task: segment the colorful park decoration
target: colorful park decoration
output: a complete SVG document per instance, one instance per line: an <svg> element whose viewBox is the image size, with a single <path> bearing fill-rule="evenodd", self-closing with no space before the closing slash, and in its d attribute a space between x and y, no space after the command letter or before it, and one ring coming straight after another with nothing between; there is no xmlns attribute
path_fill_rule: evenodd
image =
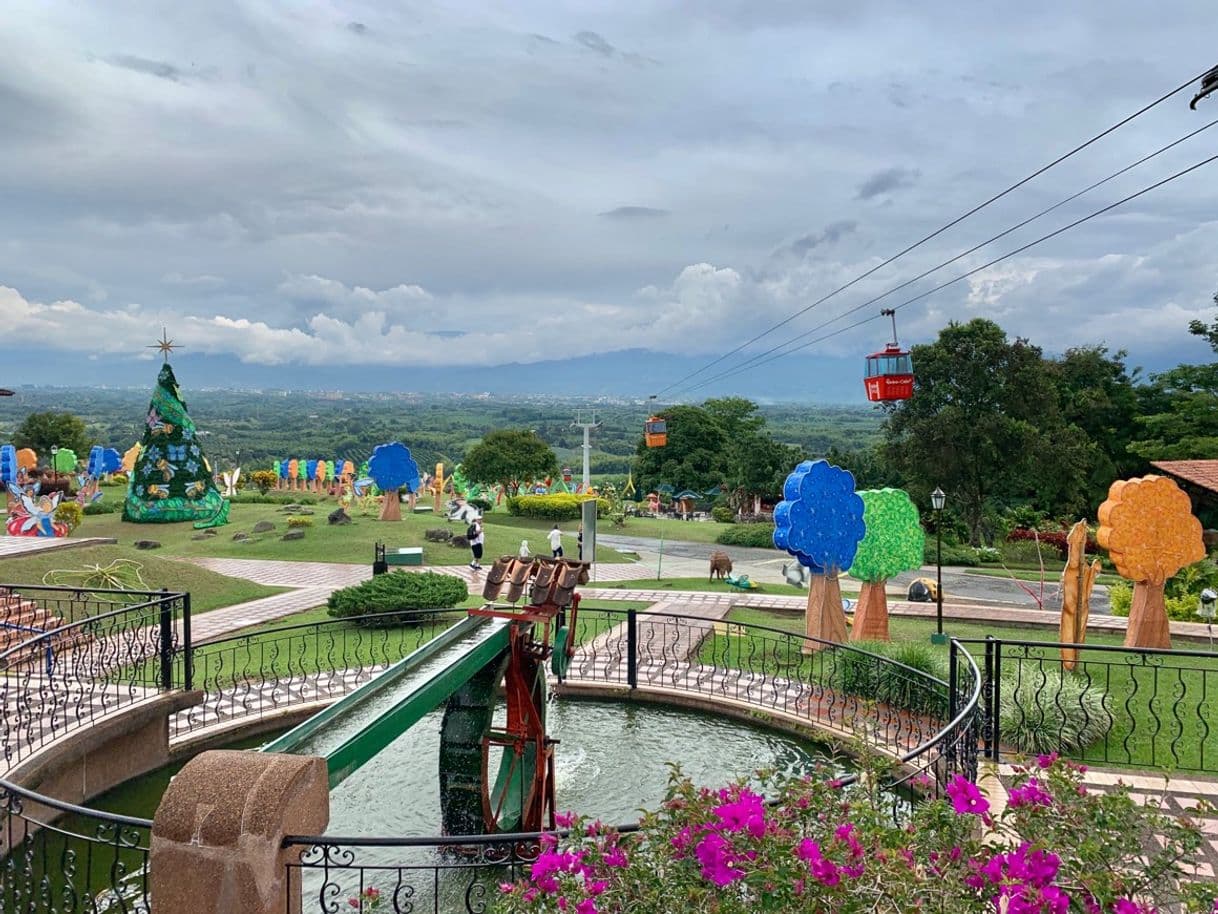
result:
<svg viewBox="0 0 1218 914"><path fill-rule="evenodd" d="M1164 599L1164 583L1183 568L1204 558L1206 554L1200 521L1192 514L1190 498L1173 480L1156 474L1139 478L1115 481L1110 488L1107 500L1099 507L1097 543L1107 550L1118 574L1135 583L1125 642L1126 647L1170 648L1170 629Z"/></svg>
<svg viewBox="0 0 1218 914"><path fill-rule="evenodd" d="M20 469L17 458L16 450L12 444L0 445L0 483L6 486L17 483Z"/></svg>
<svg viewBox="0 0 1218 914"><path fill-rule="evenodd" d="M52 454L52 468L56 473L65 474L73 473L76 469L79 459L76 453L72 449L66 448L59 448Z"/></svg>
<svg viewBox="0 0 1218 914"><path fill-rule="evenodd" d="M1060 624L1060 641L1066 644L1082 644L1085 640L1089 615L1090 598L1096 578L1101 570L1102 562L1097 556L1089 565L1084 561L1088 534L1086 522L1080 521L1072 526L1066 538L1068 550L1066 566L1063 570L1061 583L1062 609ZM1078 658L1078 648L1061 648L1063 668L1074 669Z"/></svg>
<svg viewBox="0 0 1218 914"><path fill-rule="evenodd" d="M84 506L101 498L99 487L101 479L118 471L122 466L122 455L115 449L94 445L90 450L86 463L85 473L81 478L76 501Z"/></svg>
<svg viewBox="0 0 1218 914"><path fill-rule="evenodd" d="M874 640L889 641L889 620L886 593L886 581L900 572L920 568L924 558L925 535L920 523L918 510L906 492L899 489L885 488L876 490L864 490L857 493L863 500L865 533L849 569L851 576L863 582L855 612L850 637L853 641Z"/></svg>
<svg viewBox="0 0 1218 914"><path fill-rule="evenodd" d="M822 460L801 462L784 482L783 498L774 509L774 545L794 556L811 573L806 616L806 634L813 640L805 641L803 648L805 653L820 649L828 642L841 643L847 640L847 625L841 599L838 573L851 566L864 533L864 501L854 489L855 483L852 473Z"/></svg>
<svg viewBox="0 0 1218 914"><path fill-rule="evenodd" d="M406 487L411 496L411 506L413 510L414 496L421 485L419 469L408 447L398 441L379 445L374 449L368 464L369 475L380 490L384 493L380 519L386 521L401 521L399 489Z"/></svg>
<svg viewBox="0 0 1218 914"><path fill-rule="evenodd" d="M166 362L161 368L146 417L141 449L129 479L122 520L139 523L162 523L192 521L196 528L219 526L226 522L230 503L223 498L216 487L197 436L195 425L188 413L171 366Z"/></svg>
<svg viewBox="0 0 1218 914"><path fill-rule="evenodd" d="M66 537L69 532L68 525L54 519L63 494L60 490L38 496L33 488L23 488L11 484L7 487L10 498L10 507L5 527L8 535L24 537Z"/></svg>
<svg viewBox="0 0 1218 914"><path fill-rule="evenodd" d="M134 471L135 464L141 449L141 443L137 442L123 454L121 467L123 471L129 475Z"/></svg>
<svg viewBox="0 0 1218 914"><path fill-rule="evenodd" d="M21 448L16 451L17 462L19 467L27 471L35 469L38 464L38 457L35 451L30 448Z"/></svg>

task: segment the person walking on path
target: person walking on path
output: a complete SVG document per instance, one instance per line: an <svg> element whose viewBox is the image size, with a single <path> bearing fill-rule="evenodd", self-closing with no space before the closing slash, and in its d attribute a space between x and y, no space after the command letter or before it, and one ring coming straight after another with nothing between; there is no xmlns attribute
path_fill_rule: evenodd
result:
<svg viewBox="0 0 1218 914"><path fill-rule="evenodd" d="M471 548L472 558L469 567L474 570L481 570L480 560L483 554L484 540L484 533L482 520L479 515L473 519L467 531L467 537Z"/></svg>
<svg viewBox="0 0 1218 914"><path fill-rule="evenodd" d="M553 528L548 534L548 538L552 553L553 558L563 558L562 533L557 523Z"/></svg>

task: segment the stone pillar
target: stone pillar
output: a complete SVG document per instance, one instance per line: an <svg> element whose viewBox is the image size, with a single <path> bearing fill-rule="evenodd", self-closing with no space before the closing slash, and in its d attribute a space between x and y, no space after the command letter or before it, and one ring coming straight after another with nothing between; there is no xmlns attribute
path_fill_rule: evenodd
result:
<svg viewBox="0 0 1218 914"><path fill-rule="evenodd" d="M294 883L295 898L287 898L286 863L298 861L302 848L282 849L285 834L320 834L329 822L329 793L326 763L322 758L241 751L208 751L192 759L169 784L156 812L152 832L150 862L150 888L153 914L281 914L300 911L299 880Z"/></svg>

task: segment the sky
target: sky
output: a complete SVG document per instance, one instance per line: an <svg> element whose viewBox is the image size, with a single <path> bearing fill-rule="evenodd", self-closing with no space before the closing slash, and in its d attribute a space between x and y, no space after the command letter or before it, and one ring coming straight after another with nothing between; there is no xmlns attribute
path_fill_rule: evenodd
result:
<svg viewBox="0 0 1218 914"><path fill-rule="evenodd" d="M8 329L0 354L19 374L3 385L151 379L149 345L164 326L198 368L189 382L202 387L274 378L284 385L492 389L523 385L633 395L691 393L677 380L812 303L1096 133L1218 63L1208 3L1111 2L990 4L754 0L468 3L61 3L7 3L0 63L0 309ZM1101 342L1152 368L1206 357L1209 349L1186 333L1189 319L1212 319L1218 280L1218 162L898 311L901 342L928 342L947 321L986 316L1053 352ZM810 340L905 300L1216 153L1215 127L951 266L819 331L813 329L1218 117L1218 96L1189 111L1190 88L964 222L696 377L702 381L805 331ZM862 395L860 357L886 343L890 329L878 319L757 371L744 371L692 393Z"/></svg>

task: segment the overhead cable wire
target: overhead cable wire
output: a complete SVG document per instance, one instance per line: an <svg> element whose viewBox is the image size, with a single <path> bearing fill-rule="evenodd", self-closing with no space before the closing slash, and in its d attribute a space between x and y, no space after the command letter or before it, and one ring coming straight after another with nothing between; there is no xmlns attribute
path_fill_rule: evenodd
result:
<svg viewBox="0 0 1218 914"><path fill-rule="evenodd" d="M893 306L894 311L912 304L1007 260L1072 229L1218 160L1217 154L1164 178L1140 190L1027 243L964 273ZM730 369L687 388L691 392L714 382L742 373L755 370L778 359L802 350L839 334L877 319L883 316L877 313L826 335L808 341L790 350L773 355L764 361L747 366ZM866 307L871 302L864 302L822 323L808 332L816 332Z"/></svg>
<svg viewBox="0 0 1218 914"><path fill-rule="evenodd" d="M1149 154L1095 182L997 234L971 247L906 281L894 286L864 302L848 313L876 303L893 294L995 242L1126 173L1218 124L1218 118ZM777 351L792 345L814 333L823 325L819 325L751 357L733 367L732 371L741 370L761 361Z"/></svg>
<svg viewBox="0 0 1218 914"><path fill-rule="evenodd" d="M1168 99L1191 86L1206 75L1207 71L1195 76L1063 154L949 222L819 299L797 311L741 344L651 395L653 399L675 388L727 359L849 288L929 241L964 221L981 210L1011 193L1052 168L1102 139Z"/></svg>

